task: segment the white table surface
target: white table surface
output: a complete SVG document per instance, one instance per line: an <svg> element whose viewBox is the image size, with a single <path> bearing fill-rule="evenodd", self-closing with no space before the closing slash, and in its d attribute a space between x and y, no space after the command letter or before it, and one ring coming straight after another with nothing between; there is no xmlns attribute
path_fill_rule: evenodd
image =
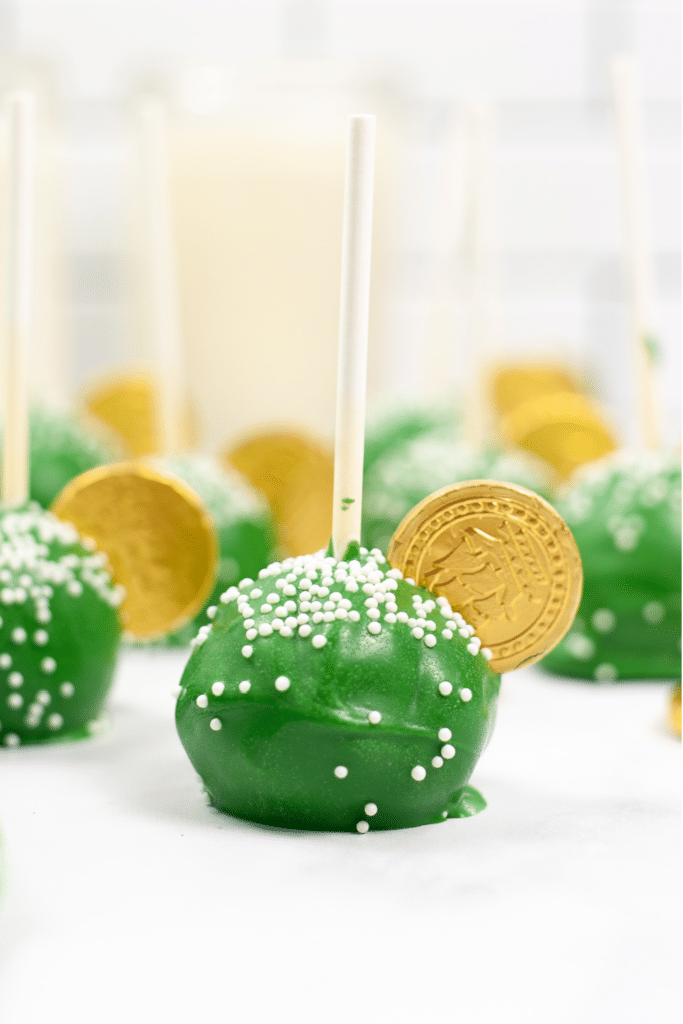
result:
<svg viewBox="0 0 683 1024"><path fill-rule="evenodd" d="M3 1024L216 1021L247 1022L462 1022L466 1024L679 1024L679 932L679 745L666 730L667 687L659 683L600 687L558 680L529 668L504 678L496 731L471 780L488 798L489 808L474 818L402 831L359 835L287 832L248 824L209 809L175 732L171 689L180 677L185 653L129 651L122 658L111 702L111 729L88 742L4 751L0 757L0 821L5 847L5 889L0 911L0 1019Z"/></svg>

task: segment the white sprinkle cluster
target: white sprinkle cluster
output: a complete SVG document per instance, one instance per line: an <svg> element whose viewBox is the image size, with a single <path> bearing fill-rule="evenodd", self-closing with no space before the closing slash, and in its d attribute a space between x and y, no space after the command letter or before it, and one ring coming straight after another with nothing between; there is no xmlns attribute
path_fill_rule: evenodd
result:
<svg viewBox="0 0 683 1024"><path fill-rule="evenodd" d="M0 674L0 703L6 685L4 701L10 709L21 712L23 726L31 730L44 723L54 733L64 727L64 715L55 710L45 719L45 709L52 699L70 699L75 693L74 684L59 677L58 635L53 624L52 600L59 591L76 600L87 590L114 609L120 605L125 595L124 588L112 584L106 555L95 550L93 542L79 536L75 529L37 506L32 505L25 509L9 512L0 517L0 605L5 611L5 619L0 615L0 669L8 675ZM32 681L23 666L32 648L40 648L44 656L37 661L42 676L55 677L53 693L41 688L32 699L28 691ZM0 742L9 747L19 745L20 737L13 731L4 732L0 723ZM23 624L9 627L13 608L21 617ZM56 641L55 658L50 649Z"/></svg>
<svg viewBox="0 0 683 1024"><path fill-rule="evenodd" d="M359 623L371 637L380 640L386 627L405 628L415 640L432 649L459 636L467 640L466 650L474 657L481 653L488 661L492 652L482 648L473 626L467 623L460 613L452 610L445 597L432 598L417 594L412 598L412 614L398 609L395 592L402 575L398 569L391 569L380 551L361 549L361 559L338 561L322 552L274 563L259 572L259 586L248 578L225 591L219 599L222 605L235 605L244 627L246 644L242 649L244 658L250 658L260 643L275 636L308 640L314 649L322 650L328 642L327 629L337 623ZM201 647L211 635L214 613L209 624L202 626L191 645ZM350 595L362 595L362 609L353 606Z"/></svg>

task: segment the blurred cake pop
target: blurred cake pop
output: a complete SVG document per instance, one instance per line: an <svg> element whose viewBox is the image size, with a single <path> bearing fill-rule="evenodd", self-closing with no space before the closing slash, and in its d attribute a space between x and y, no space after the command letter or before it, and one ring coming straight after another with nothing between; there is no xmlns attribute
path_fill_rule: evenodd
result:
<svg viewBox="0 0 683 1024"><path fill-rule="evenodd" d="M574 626L557 648L543 660L543 668L551 672L604 682L634 679L667 679L680 677L681 570L681 538L680 505L681 472L679 457L661 452L621 453L585 468L556 504L572 530L584 563L584 593Z"/></svg>

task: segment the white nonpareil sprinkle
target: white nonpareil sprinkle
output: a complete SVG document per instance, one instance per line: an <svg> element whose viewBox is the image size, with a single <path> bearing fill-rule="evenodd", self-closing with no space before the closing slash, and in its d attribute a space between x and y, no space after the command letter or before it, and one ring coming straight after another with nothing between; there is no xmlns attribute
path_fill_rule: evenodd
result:
<svg viewBox="0 0 683 1024"><path fill-rule="evenodd" d="M53 713L47 717L47 724L50 729L54 731L60 729L63 725L63 718L61 714L57 713Z"/></svg>
<svg viewBox="0 0 683 1024"><path fill-rule="evenodd" d="M48 634L45 630L41 629L34 632L33 636L33 640L35 644L39 646L43 646L47 644L49 640Z"/></svg>
<svg viewBox="0 0 683 1024"><path fill-rule="evenodd" d="M312 644L314 648L319 649L325 646L327 642L326 637L320 634L317 634L312 639Z"/></svg>
<svg viewBox="0 0 683 1024"><path fill-rule="evenodd" d="M476 656L479 652L479 645L475 643L471 642L472 643L468 643L466 649L471 655Z"/></svg>
<svg viewBox="0 0 683 1024"><path fill-rule="evenodd" d="M358 833L363 834L367 833L369 829L369 822L362 820L364 821L359 821L356 825L356 829Z"/></svg>
<svg viewBox="0 0 683 1024"><path fill-rule="evenodd" d="M451 694L453 690L453 687L451 683L447 681L442 681L438 687L439 691L443 696L447 696Z"/></svg>
<svg viewBox="0 0 683 1024"><path fill-rule="evenodd" d="M455 748L450 744L445 744L441 749L441 755L446 759L451 759L455 756L456 752Z"/></svg>
<svg viewBox="0 0 683 1024"><path fill-rule="evenodd" d="M412 778L416 781L421 781L425 779L426 775L426 769L420 765L416 765L411 771Z"/></svg>
<svg viewBox="0 0 683 1024"><path fill-rule="evenodd" d="M18 687L22 685L24 680L23 675L16 671L9 673L7 682L10 687Z"/></svg>
<svg viewBox="0 0 683 1024"><path fill-rule="evenodd" d="M357 610L351 610L348 614L349 621L350 620L357 623L360 619L360 614Z"/></svg>
<svg viewBox="0 0 683 1024"><path fill-rule="evenodd" d="M196 705L201 708L206 708L208 705L208 698L206 694L200 694L196 699Z"/></svg>
<svg viewBox="0 0 683 1024"><path fill-rule="evenodd" d="M437 755L431 761L433 767L438 769L442 767L444 763L443 758Z"/></svg>
<svg viewBox="0 0 683 1024"><path fill-rule="evenodd" d="M24 702L23 698L20 694L15 692L9 695L7 699L7 703L11 708L16 709L22 707Z"/></svg>
<svg viewBox="0 0 683 1024"><path fill-rule="evenodd" d="M216 696L222 695L225 689L225 683L222 681L215 681L211 687L212 693Z"/></svg>
<svg viewBox="0 0 683 1024"><path fill-rule="evenodd" d="M272 634L273 630L272 626L268 623L261 623L258 629L259 634L264 637L270 636Z"/></svg>
<svg viewBox="0 0 683 1024"><path fill-rule="evenodd" d="M214 731L219 731L222 727L221 721L217 718L213 718L210 722L210 728Z"/></svg>
<svg viewBox="0 0 683 1024"><path fill-rule="evenodd" d="M46 690L40 690L36 695L36 700L43 705L48 705L51 701L51 694Z"/></svg>
<svg viewBox="0 0 683 1024"><path fill-rule="evenodd" d="M488 648L481 648L481 652L484 657L487 661L490 661L493 655L492 651Z"/></svg>
<svg viewBox="0 0 683 1024"><path fill-rule="evenodd" d="M244 680L239 683L238 689L242 694L246 693L250 690L251 686L251 682L248 680Z"/></svg>
<svg viewBox="0 0 683 1024"><path fill-rule="evenodd" d="M420 627L416 626L416 627L412 629L412 636L417 639L422 639L424 636L424 630Z"/></svg>
<svg viewBox="0 0 683 1024"><path fill-rule="evenodd" d="M241 650L242 655L246 658L250 658L253 653L253 647L250 645L244 645Z"/></svg>
<svg viewBox="0 0 683 1024"><path fill-rule="evenodd" d="M22 644L26 640L27 636L26 630L21 627L16 627L11 634L11 638L14 643L18 644Z"/></svg>
<svg viewBox="0 0 683 1024"><path fill-rule="evenodd" d="M462 688L459 695L462 701L467 702L471 701L472 695L472 691L468 688Z"/></svg>
<svg viewBox="0 0 683 1024"><path fill-rule="evenodd" d="M382 628L380 623L374 621L369 623L368 627L368 632L375 635L381 633Z"/></svg>
<svg viewBox="0 0 683 1024"><path fill-rule="evenodd" d="M370 817L377 815L378 808L375 803L367 803L364 808L364 813Z"/></svg>
<svg viewBox="0 0 683 1024"><path fill-rule="evenodd" d="M47 674L50 674L54 672L56 668L56 661L50 657L46 657L41 661L40 666L43 672Z"/></svg>
<svg viewBox="0 0 683 1024"><path fill-rule="evenodd" d="M312 631L312 627L308 624L304 624L299 627L298 633L301 637L305 638L309 636Z"/></svg>
<svg viewBox="0 0 683 1024"><path fill-rule="evenodd" d="M440 741L445 742L449 741L452 737L452 732L448 727L444 727L438 730L438 737Z"/></svg>
<svg viewBox="0 0 683 1024"><path fill-rule="evenodd" d="M348 768L340 765L334 768L334 774L337 778L342 779L348 777Z"/></svg>
<svg viewBox="0 0 683 1024"><path fill-rule="evenodd" d="M431 648L436 646L437 641L433 634L429 633L424 639L425 645Z"/></svg>
<svg viewBox="0 0 683 1024"><path fill-rule="evenodd" d="M255 639L258 635L258 630L255 628L250 628L246 633L246 639L250 641Z"/></svg>
<svg viewBox="0 0 683 1024"><path fill-rule="evenodd" d="M12 659L10 655L6 653L0 654L0 668L5 669L11 667L12 663Z"/></svg>
<svg viewBox="0 0 683 1024"><path fill-rule="evenodd" d="M289 689L291 683L289 678L283 675L276 678L275 683L275 687L279 692L283 692Z"/></svg>
<svg viewBox="0 0 683 1024"><path fill-rule="evenodd" d="M74 685L70 682L66 681L59 686L59 691L62 696L66 698L73 696L75 689Z"/></svg>
<svg viewBox="0 0 683 1024"><path fill-rule="evenodd" d="M369 711L368 718L369 722L374 725L378 724L382 721L382 716L380 712L376 710Z"/></svg>

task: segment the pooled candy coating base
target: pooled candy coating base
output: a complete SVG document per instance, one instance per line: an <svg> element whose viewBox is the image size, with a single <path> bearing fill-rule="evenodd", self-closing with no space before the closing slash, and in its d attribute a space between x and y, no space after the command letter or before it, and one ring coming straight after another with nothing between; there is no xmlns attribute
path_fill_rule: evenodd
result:
<svg viewBox="0 0 683 1024"><path fill-rule="evenodd" d="M0 520L0 744L10 747L28 743L50 742L88 735L102 708L112 680L121 629L117 609L122 596L111 584L104 555L90 551L82 544L75 530L46 512L34 507L5 513Z"/></svg>
<svg viewBox="0 0 683 1024"><path fill-rule="evenodd" d="M362 831L415 826L473 813L485 805L467 783L493 727L500 678L490 669L471 628L441 600L401 579L378 552L347 563L317 554L270 566L256 582L244 581L223 596L212 626L201 631L182 679L176 717L180 738L214 806L242 818L271 825L312 830Z"/></svg>

